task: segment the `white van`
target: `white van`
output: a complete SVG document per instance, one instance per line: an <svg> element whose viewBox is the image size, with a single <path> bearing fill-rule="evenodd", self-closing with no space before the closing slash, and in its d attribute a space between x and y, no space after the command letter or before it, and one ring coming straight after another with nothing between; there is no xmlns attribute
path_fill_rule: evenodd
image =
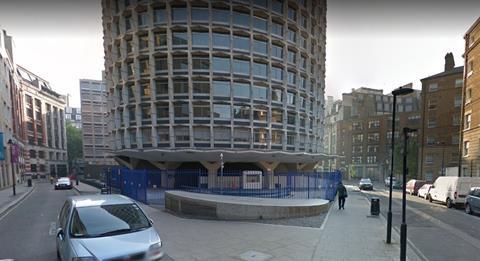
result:
<svg viewBox="0 0 480 261"><path fill-rule="evenodd" d="M465 198L469 193L471 187L480 187L480 177L459 177L443 176L437 178L434 183L429 192L429 198L430 202L437 201L446 203L447 207L450 208L454 205L460 204L465 204Z"/></svg>

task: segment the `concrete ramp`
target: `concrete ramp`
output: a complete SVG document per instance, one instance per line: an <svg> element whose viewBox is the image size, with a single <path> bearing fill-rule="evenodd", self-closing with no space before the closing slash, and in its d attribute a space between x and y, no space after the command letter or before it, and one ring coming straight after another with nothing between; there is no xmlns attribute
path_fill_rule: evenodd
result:
<svg viewBox="0 0 480 261"><path fill-rule="evenodd" d="M321 199L284 199L262 198L217 195L187 192L183 191L165 191L165 208L169 211L176 214L192 217L226 220L244 220L294 218L311 216L315 216L328 211L329 201Z"/></svg>

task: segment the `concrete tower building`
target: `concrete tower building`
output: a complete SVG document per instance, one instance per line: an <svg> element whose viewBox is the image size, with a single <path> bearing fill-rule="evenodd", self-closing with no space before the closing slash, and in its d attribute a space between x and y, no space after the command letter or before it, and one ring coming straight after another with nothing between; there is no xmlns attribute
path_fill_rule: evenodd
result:
<svg viewBox="0 0 480 261"><path fill-rule="evenodd" d="M226 169L230 163L238 168L260 169L269 173L278 170L312 170L323 157L323 131L325 74L326 0L281 1L277 0L179 1L124 1L102 0L103 15L106 81L109 93L116 161L131 168L154 167L162 169L191 168L196 166L207 169L211 174L220 168L220 154L223 153Z"/></svg>

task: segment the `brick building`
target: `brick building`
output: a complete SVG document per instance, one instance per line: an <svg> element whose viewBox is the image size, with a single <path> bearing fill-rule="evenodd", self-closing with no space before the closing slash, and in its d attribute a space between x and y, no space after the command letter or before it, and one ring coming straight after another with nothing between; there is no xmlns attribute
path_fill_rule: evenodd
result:
<svg viewBox="0 0 480 261"><path fill-rule="evenodd" d="M361 177L368 177L374 180L383 180L390 172L391 146L391 131L392 119L391 114L393 106L393 96L389 94L383 94L383 90L362 87L354 90L350 93L343 94L342 103L341 114L342 119L337 122L337 153L346 157L341 160L340 169L345 168L348 172L350 177L360 178ZM403 127L415 128L420 128L420 91L416 91L407 96L397 97L396 132L395 130L396 144L400 141L401 131ZM415 172L410 176L417 176Z"/></svg>
<svg viewBox="0 0 480 261"><path fill-rule="evenodd" d="M447 174L446 168L458 167L459 149L460 113L462 101L463 66L455 67L454 59L452 53L448 53L445 57L445 68L443 72L428 77L421 80L422 84L422 116L421 139L421 149L419 161L419 170L421 178L429 181L433 181L439 176Z"/></svg>
<svg viewBox="0 0 480 261"><path fill-rule="evenodd" d="M480 176L480 60L480 17L471 27L467 32L465 36L465 51L464 55L465 61L464 82L463 93L462 124L463 128L462 133L462 152L461 163L462 161L461 172L461 176Z"/></svg>

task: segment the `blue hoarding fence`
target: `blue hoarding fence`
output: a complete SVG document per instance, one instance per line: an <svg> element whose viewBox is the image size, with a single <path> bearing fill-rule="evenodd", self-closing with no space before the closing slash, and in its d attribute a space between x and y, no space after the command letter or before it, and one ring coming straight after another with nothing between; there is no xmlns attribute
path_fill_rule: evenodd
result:
<svg viewBox="0 0 480 261"><path fill-rule="evenodd" d="M125 168L111 168L106 175L107 185L115 192L120 193L138 201L149 204L164 204L164 191L174 189L200 193L217 194L234 196L268 198L326 199L331 201L335 198L337 185L342 179L342 172L285 172L267 173L256 170L224 170L223 177L220 172L208 174L206 170L200 169L154 170L132 170Z"/></svg>

